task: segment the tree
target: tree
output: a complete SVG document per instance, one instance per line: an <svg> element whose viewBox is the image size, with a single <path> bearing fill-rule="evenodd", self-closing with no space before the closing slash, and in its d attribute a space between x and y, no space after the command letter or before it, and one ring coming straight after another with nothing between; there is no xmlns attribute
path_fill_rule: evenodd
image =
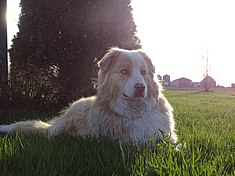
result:
<svg viewBox="0 0 235 176"><path fill-rule="evenodd" d="M92 83L92 78L95 78L98 70L95 59L99 60L103 56L105 51L110 47L115 46L128 49L133 49L140 48L140 40L135 36L136 28L131 11L130 0L63 0L59 1L55 0L43 0L39 1L31 0L21 0L21 5L22 9L19 24L19 33L14 37L12 48L10 49L11 69L10 73L11 79L11 86L15 88L13 92L15 92L14 96L18 96L25 103L25 98L31 100L31 104L38 105L38 101L42 104L46 103L56 102L61 105L65 105L69 102L81 96L87 96L95 93Z"/></svg>

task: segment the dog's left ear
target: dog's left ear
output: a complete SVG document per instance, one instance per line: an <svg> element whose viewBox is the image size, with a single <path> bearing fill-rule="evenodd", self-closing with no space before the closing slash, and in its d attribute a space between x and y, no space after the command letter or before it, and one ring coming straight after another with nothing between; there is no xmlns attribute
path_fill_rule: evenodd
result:
<svg viewBox="0 0 235 176"><path fill-rule="evenodd" d="M116 61L116 59L115 59L118 55L119 52L118 49L114 48L111 48L105 55L98 63L99 69L100 67L101 72L106 72L110 70Z"/></svg>
<svg viewBox="0 0 235 176"><path fill-rule="evenodd" d="M152 78L154 76L155 72L155 67L152 62L148 55L143 51L141 49L139 52L144 58L147 64L148 68L151 72Z"/></svg>

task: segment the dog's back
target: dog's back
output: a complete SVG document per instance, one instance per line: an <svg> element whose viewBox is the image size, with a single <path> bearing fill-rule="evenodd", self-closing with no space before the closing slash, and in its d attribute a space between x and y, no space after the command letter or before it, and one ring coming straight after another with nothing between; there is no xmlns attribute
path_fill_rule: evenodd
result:
<svg viewBox="0 0 235 176"><path fill-rule="evenodd" d="M57 117L48 122L43 122L39 120L25 121L16 122L11 124L1 125L0 126L0 132L9 133L14 133L18 131L24 134L38 134L50 137L56 136L62 133L65 133L71 135L75 135L78 133L83 136L87 136L90 132L87 123L87 118L91 107L96 98L97 97L91 97L87 98L83 98L71 104L69 108L62 112L60 117Z"/></svg>

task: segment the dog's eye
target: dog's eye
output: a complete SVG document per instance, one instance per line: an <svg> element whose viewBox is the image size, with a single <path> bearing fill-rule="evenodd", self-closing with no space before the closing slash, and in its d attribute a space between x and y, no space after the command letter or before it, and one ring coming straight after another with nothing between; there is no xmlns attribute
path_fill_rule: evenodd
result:
<svg viewBox="0 0 235 176"><path fill-rule="evenodd" d="M141 75L146 75L147 71L145 70L141 70Z"/></svg>
<svg viewBox="0 0 235 176"><path fill-rule="evenodd" d="M128 69L122 69L120 73L124 75L130 74L129 73Z"/></svg>

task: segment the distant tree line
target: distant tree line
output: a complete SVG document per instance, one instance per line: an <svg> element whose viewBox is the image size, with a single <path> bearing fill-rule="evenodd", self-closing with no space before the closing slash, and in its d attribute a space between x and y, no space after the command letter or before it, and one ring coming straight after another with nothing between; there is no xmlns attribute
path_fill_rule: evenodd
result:
<svg viewBox="0 0 235 176"><path fill-rule="evenodd" d="M96 63L104 54L106 50L113 46L129 49L135 49L140 48L140 40L135 36L136 30L136 26L133 20L132 13L132 9L130 5L130 0L42 0L38 1L34 0L21 0L20 4L22 8L18 25L19 31L14 37L12 46L9 51L11 64L8 88L1 92L1 98L5 100L1 102L1 106L10 105L16 107L27 106L41 108L54 106L59 107L67 105L70 102L80 97L95 94L95 90L92 83L92 78L96 78L98 70Z"/></svg>

